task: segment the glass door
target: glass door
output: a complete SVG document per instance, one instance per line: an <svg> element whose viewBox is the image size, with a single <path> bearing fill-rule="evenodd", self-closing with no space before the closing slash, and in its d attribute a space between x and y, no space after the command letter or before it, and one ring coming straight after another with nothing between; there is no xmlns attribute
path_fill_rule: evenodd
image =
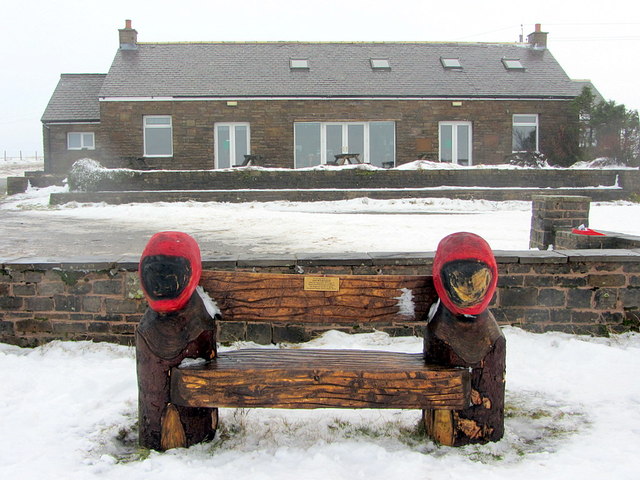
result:
<svg viewBox="0 0 640 480"><path fill-rule="evenodd" d="M462 165L472 165L472 137L471 122L441 122L439 125L439 160L442 162L449 162Z"/></svg>
<svg viewBox="0 0 640 480"><path fill-rule="evenodd" d="M250 128L248 123L217 123L215 126L215 136L214 140L215 148L215 168L222 169L243 164L245 155L250 153Z"/></svg>

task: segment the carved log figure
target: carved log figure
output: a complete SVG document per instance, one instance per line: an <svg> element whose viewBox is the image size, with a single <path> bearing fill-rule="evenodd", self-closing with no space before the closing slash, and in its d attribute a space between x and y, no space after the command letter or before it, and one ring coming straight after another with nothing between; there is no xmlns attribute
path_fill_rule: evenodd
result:
<svg viewBox="0 0 640 480"><path fill-rule="evenodd" d="M424 410L423 414L427 431L434 439L446 445L457 446L472 443L484 443L501 439L504 432L504 391L506 342L491 312L487 310L495 291L498 276L496 262L490 247L482 238L472 233L461 232L447 236L440 242L434 259L433 281L440 300L433 308L424 334L424 353L426 362L449 366L469 367L471 371L471 405L460 411L434 410Z"/></svg>
<svg viewBox="0 0 640 480"><path fill-rule="evenodd" d="M170 371L186 358L214 358L216 353L214 312L207 305L208 300L197 287L201 276L201 261L199 247L193 238L181 232L160 232L151 238L142 255L139 270L141 285L149 306L136 331L136 346L139 393L139 442L141 446L159 450L190 445L214 437L217 419L217 409L185 408L173 405L170 398Z"/></svg>

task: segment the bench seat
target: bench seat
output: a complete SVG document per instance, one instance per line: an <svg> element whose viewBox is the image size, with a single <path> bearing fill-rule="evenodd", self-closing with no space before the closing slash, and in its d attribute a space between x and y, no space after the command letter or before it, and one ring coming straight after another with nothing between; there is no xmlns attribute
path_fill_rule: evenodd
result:
<svg viewBox="0 0 640 480"><path fill-rule="evenodd" d="M172 368L171 376L171 401L177 405L190 407L273 408L371 408L460 410L469 405L470 377L468 369L426 365L422 354L353 350L271 349L244 349L219 354L213 360L201 365Z"/></svg>

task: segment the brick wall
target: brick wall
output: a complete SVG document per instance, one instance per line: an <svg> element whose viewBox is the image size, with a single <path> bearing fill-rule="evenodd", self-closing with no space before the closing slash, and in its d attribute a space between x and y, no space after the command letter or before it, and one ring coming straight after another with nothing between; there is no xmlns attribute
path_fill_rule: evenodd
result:
<svg viewBox="0 0 640 480"><path fill-rule="evenodd" d="M559 331L600 335L640 329L640 250L584 251L550 251L496 252L500 275L497 293L491 308L500 324L517 326L536 332ZM0 271L0 341L21 345L34 345L56 339L107 341L125 344L132 343L134 329L146 308L137 277L135 261L94 261L43 263L21 260L4 262ZM430 274L433 253L363 254L336 255L297 255L262 258L235 256L203 262L203 268L214 270L236 270L279 273L334 274ZM220 323L219 340L224 342L245 339L266 343L273 341L301 341L332 328L346 329L330 323L309 325L226 322ZM374 328L396 335L422 334L423 322L373 326L355 322L348 332L370 331Z"/></svg>
<svg viewBox="0 0 640 480"><path fill-rule="evenodd" d="M143 115L173 115L174 156L170 158L150 158L145 160L151 168L213 169L214 147L214 123L219 122L248 122L251 126L252 153L264 155L273 165L289 168L293 167L294 149L293 122L312 121L396 121L396 152L398 165L412 161L422 155L437 159L438 151L438 121L472 121L474 163L495 164L504 162L504 158L511 153L513 114L540 114L540 151L550 155L559 130L573 121L569 101L505 101L465 100L458 108L449 100L239 100L236 106L227 106L226 101L120 102L101 102L101 126L96 141L101 148L100 157L96 158L107 166L128 168L131 160L143 156Z"/></svg>

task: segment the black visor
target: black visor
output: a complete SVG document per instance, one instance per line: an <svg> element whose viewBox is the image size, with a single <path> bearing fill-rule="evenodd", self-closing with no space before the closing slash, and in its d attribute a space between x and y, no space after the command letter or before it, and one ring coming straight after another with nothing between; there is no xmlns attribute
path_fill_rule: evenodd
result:
<svg viewBox="0 0 640 480"><path fill-rule="evenodd" d="M463 260L456 260L446 263L441 270L441 279L444 287L449 297L454 304L464 308L480 303L486 296L491 284L492 274L489 266L482 262L465 259Z"/></svg>
<svg viewBox="0 0 640 480"><path fill-rule="evenodd" d="M182 257L163 255L146 256L142 261L140 267L140 276L143 288L149 297L153 300L172 299L178 297L188 284L192 273L190 263L186 258Z"/></svg>

